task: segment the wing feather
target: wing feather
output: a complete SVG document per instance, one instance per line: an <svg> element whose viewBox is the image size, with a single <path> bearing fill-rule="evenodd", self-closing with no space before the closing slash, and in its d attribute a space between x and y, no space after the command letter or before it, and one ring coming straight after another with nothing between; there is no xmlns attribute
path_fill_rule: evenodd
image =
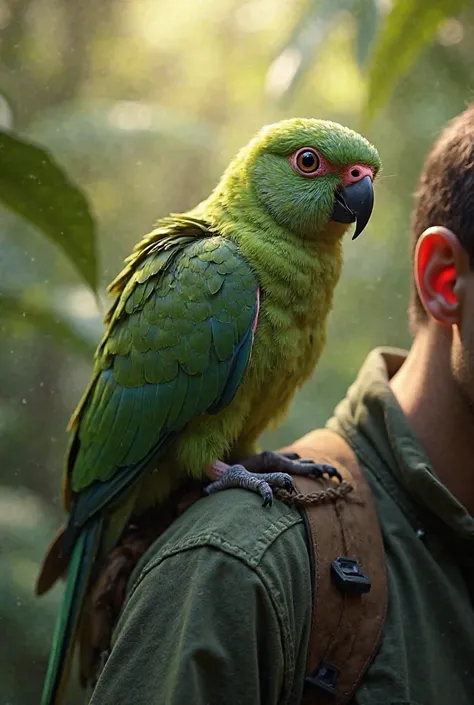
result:
<svg viewBox="0 0 474 705"><path fill-rule="evenodd" d="M205 412L213 413L230 404L241 383L250 356L258 311L258 279L240 255L236 244L200 229L199 236L164 237L157 243L147 239L146 252L133 255L126 269L129 277L120 275L110 288L120 295L108 317L109 327L97 353L95 378L75 415L76 440L72 445L74 454L69 463L69 480L76 498L71 517L74 531L138 478L141 473L175 435L197 416Z"/></svg>

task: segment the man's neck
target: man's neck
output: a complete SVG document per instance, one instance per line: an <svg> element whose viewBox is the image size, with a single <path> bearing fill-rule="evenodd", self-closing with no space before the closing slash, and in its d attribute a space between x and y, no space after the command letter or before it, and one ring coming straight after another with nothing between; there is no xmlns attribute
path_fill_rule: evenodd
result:
<svg viewBox="0 0 474 705"><path fill-rule="evenodd" d="M452 376L450 363L451 341L449 331L442 329L436 331L423 329L417 335L406 361L390 382L392 389L410 424L414 433L424 449L436 474L447 488L467 509L470 513L474 514L474 484L473 459L474 414L462 395Z"/></svg>

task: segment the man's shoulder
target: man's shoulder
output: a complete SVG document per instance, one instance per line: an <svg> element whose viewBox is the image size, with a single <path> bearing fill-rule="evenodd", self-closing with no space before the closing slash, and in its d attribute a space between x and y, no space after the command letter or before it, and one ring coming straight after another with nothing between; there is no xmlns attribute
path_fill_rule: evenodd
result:
<svg viewBox="0 0 474 705"><path fill-rule="evenodd" d="M129 702L139 692L139 703L163 702L173 695L173 702L186 703L192 691L195 702L267 702L300 702L306 662L306 649L311 623L312 595L310 564L304 525L298 511L275 500L271 507L262 507L260 497L246 490L231 489L221 491L196 501L157 539L141 560L130 580L124 606L114 632L111 654L99 680L95 702L102 702L102 694L115 693L120 702Z"/></svg>
<svg viewBox="0 0 474 705"><path fill-rule="evenodd" d="M249 568L256 569L268 554L287 554L296 564L299 560L305 567L308 559L305 529L301 515L294 507L288 506L277 500L269 507L262 507L260 497L248 490L232 489L218 492L197 501L172 523L170 527L155 541L142 558L135 571L136 578L144 569L148 570L168 557L200 548L214 549L222 553L224 557L232 557L244 562Z"/></svg>

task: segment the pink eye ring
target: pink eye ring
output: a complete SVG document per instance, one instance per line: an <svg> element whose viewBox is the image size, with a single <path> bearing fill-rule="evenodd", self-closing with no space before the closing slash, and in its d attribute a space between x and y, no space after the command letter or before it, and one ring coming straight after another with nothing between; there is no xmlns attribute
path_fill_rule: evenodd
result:
<svg viewBox="0 0 474 705"><path fill-rule="evenodd" d="M304 176L312 176L319 170L321 163L320 157L314 149L309 147L304 147L295 152L291 157L291 164L296 172Z"/></svg>

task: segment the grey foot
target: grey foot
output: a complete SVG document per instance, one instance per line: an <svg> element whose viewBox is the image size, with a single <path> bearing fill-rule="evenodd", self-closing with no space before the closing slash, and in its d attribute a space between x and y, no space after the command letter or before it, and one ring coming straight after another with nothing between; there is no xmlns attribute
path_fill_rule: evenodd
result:
<svg viewBox="0 0 474 705"><path fill-rule="evenodd" d="M263 500L262 506L271 506L273 501L273 493L271 487L278 487L286 489L288 491L295 491L291 477L286 472L256 473L250 472L242 465L233 465L223 472L219 479L209 484L204 490L206 494L210 494L214 492L230 488L242 488L260 494Z"/></svg>
<svg viewBox="0 0 474 705"><path fill-rule="evenodd" d="M270 451L266 451L252 456L242 462L248 470L254 473L263 472L270 469L276 472L282 472L295 475L303 475L315 478L321 477L325 475L331 478L336 477L341 483L343 479L341 475L333 465L316 463L311 459L303 459L296 453L283 453L281 454Z"/></svg>

